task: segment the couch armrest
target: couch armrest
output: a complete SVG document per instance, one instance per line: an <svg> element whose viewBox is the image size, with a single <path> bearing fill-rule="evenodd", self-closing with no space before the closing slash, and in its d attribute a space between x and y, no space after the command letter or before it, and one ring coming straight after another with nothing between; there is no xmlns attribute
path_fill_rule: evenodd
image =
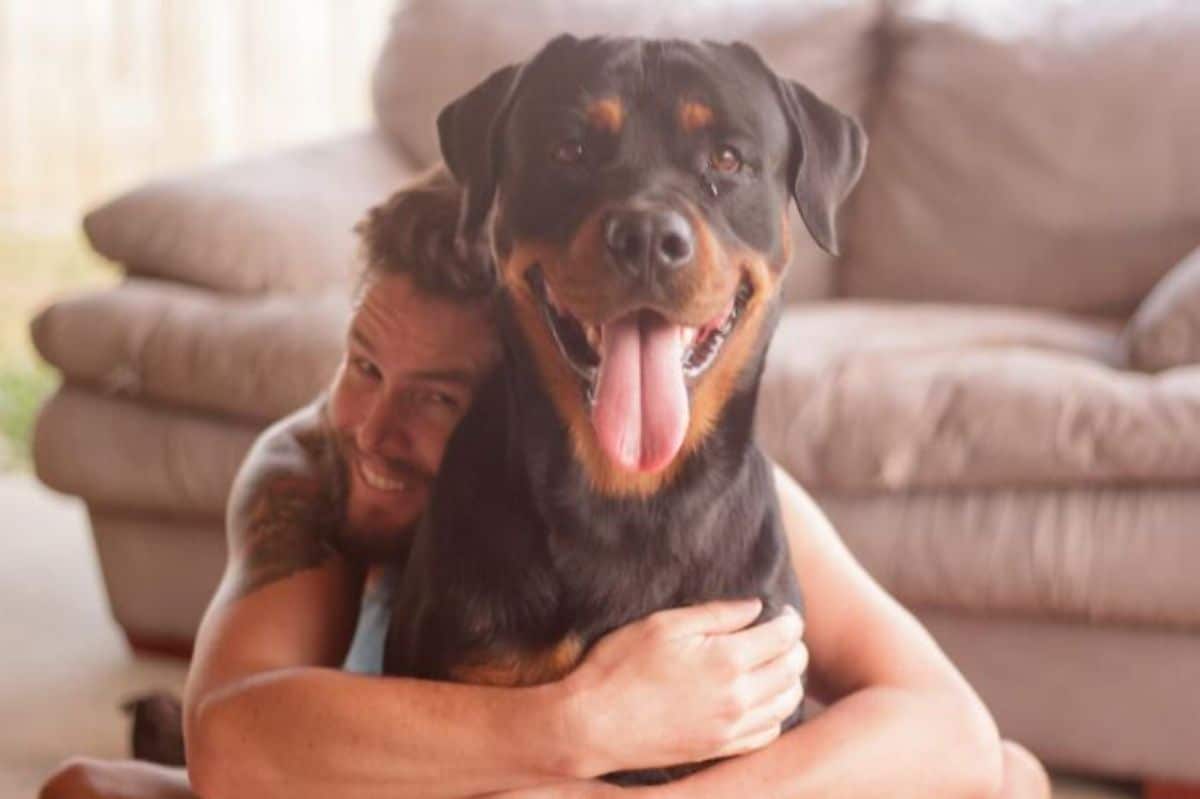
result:
<svg viewBox="0 0 1200 799"><path fill-rule="evenodd" d="M347 280L358 242L351 230L366 209L386 198L413 170L377 132L361 132L302 147L209 168L191 174L156 180L134 189L92 210L84 219L84 229L93 247L101 254L124 265L133 274L158 277L231 292L315 291Z"/></svg>
<svg viewBox="0 0 1200 799"><path fill-rule="evenodd" d="M1122 333L1122 342L1128 366L1148 372L1156 372L1180 366L1200 365L1200 249L1197 249L1165 275L1142 302Z"/></svg>
<svg viewBox="0 0 1200 799"><path fill-rule="evenodd" d="M37 351L69 381L103 393L200 413L212 413L255 422L271 422L309 402L331 379L344 348L345 327L349 312L349 292L333 291L320 295L230 296L191 286L133 278L114 288L62 298L40 312L29 327Z"/></svg>

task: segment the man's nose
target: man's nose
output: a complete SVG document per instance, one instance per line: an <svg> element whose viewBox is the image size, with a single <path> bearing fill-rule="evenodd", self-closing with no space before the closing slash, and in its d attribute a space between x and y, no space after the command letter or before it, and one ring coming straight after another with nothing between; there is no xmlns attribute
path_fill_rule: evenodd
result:
<svg viewBox="0 0 1200 799"><path fill-rule="evenodd" d="M692 263L695 250L695 236L692 226L681 212L667 208L637 209L621 209L610 212L604 220L605 245L612 260L633 278L646 279L681 269Z"/></svg>
<svg viewBox="0 0 1200 799"><path fill-rule="evenodd" d="M412 447L412 440L407 428L406 415L397 407L396 403L382 397L374 401L357 431L357 442L360 450L386 456L406 454Z"/></svg>

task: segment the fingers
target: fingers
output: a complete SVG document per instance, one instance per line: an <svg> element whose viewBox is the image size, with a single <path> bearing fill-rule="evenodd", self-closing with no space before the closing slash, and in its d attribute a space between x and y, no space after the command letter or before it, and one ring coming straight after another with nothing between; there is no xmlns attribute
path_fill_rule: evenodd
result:
<svg viewBox="0 0 1200 799"><path fill-rule="evenodd" d="M749 735L738 738L712 755L712 758L720 758L748 753L764 747L775 741L781 733L780 725L776 724L773 728L761 730Z"/></svg>
<svg viewBox="0 0 1200 799"><path fill-rule="evenodd" d="M780 736L782 723L796 711L804 697L803 674L807 667L808 653L802 642L798 642L788 651L754 670L740 679L735 701L738 707L744 708L726 731L727 742L720 747L714 757L720 757L749 752L767 745Z"/></svg>
<svg viewBox="0 0 1200 799"><path fill-rule="evenodd" d="M766 731L779 730L781 724L793 713L803 700L804 692L802 682L797 678L790 687L744 714L730 734L737 739L754 738Z"/></svg>
<svg viewBox="0 0 1200 799"><path fill-rule="evenodd" d="M780 615L769 621L716 640L715 644L725 652L739 669L746 670L755 668L784 654L800 640L803 634L803 621L793 608L789 606Z"/></svg>
<svg viewBox="0 0 1200 799"><path fill-rule="evenodd" d="M762 603L759 598L742 600L728 600L711 602L698 605L666 610L654 614L649 618L653 623L666 630L673 637L682 637L690 635L711 635L729 633L742 629L753 623L761 612Z"/></svg>
<svg viewBox="0 0 1200 799"><path fill-rule="evenodd" d="M746 708L755 708L792 689L799 684L808 664L808 651L802 642L798 642L783 654L761 666L739 679L738 694Z"/></svg>

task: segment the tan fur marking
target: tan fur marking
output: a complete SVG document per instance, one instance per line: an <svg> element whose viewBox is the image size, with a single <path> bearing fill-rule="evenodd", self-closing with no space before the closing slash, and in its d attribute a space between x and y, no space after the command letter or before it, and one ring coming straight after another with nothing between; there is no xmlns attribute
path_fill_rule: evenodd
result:
<svg viewBox="0 0 1200 799"><path fill-rule="evenodd" d="M586 112L589 124L594 128L614 134L618 134L622 129L624 118L624 110L621 101L618 97L609 97L592 101L587 107Z"/></svg>
<svg viewBox="0 0 1200 799"><path fill-rule="evenodd" d="M606 209L601 208L586 219L566 250L537 241L517 242L500 269L524 336L532 351L542 381L567 429L574 454L597 494L618 497L647 497L671 482L686 456L695 450L711 432L757 340L765 311L776 288L777 276L790 252L786 211L783 216L785 258L781 264L768 265L759 253L727 253L696 211L687 211L696 234L696 256L693 265L680 275L672 293L681 300L672 314L690 324L701 325L722 311L736 291L743 273L748 277L754 293L716 364L693 386L690 420L679 455L664 469L654 473L630 472L613 463L597 441L589 411L583 400L578 378L564 361L524 276L528 269L538 263L558 300L584 321L608 320L628 310L630 300L615 282L603 257L602 222Z"/></svg>
<svg viewBox="0 0 1200 799"><path fill-rule="evenodd" d="M789 210L786 205L781 215L781 238L782 250L780 262L773 267L776 274L781 274L784 269L790 264L793 254L793 241L791 235L791 226L789 218Z"/></svg>
<svg viewBox="0 0 1200 799"><path fill-rule="evenodd" d="M725 343L716 363L701 379L693 391L690 422L683 446L683 452L690 452L711 433L726 402L733 392L739 377L757 342L769 302L775 290L776 278L759 254L748 254L738 262L747 275L753 289L753 295L747 304L732 336Z"/></svg>
<svg viewBox="0 0 1200 799"><path fill-rule="evenodd" d="M697 101L682 101L679 108L679 122L683 131L690 134L709 126L714 122L715 116L711 107Z"/></svg>
<svg viewBox="0 0 1200 799"><path fill-rule="evenodd" d="M569 635L554 646L534 653L512 652L484 652L451 669L451 676L457 681L475 684L508 687L527 686L547 683L558 679L573 669L583 655L583 644L576 635Z"/></svg>

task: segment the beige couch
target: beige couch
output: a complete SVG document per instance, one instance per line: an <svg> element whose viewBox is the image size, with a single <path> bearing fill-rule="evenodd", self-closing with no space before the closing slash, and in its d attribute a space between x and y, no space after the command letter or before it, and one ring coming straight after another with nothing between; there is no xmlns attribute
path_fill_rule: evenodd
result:
<svg viewBox="0 0 1200 799"><path fill-rule="evenodd" d="M536 0L517 11L501 0L410 0L398 14L375 77L379 130L140 187L89 214L84 225L94 246L129 272L121 287L57 302L33 324L38 348L66 379L43 410L36 438L37 467L44 482L87 500L114 614L138 646L186 646L220 568L223 504L236 465L261 426L307 400L329 376L338 355L355 218L437 154L431 121L438 107L496 65L518 58L561 29L749 39L777 66L864 120L873 143L866 173L843 220L845 256L836 265L803 239L786 289L791 305L775 339L761 395L760 432L765 449L814 493L856 553L883 583L919 614L989 702L1007 735L1024 741L1053 765L1107 775L1200 781L1200 344L1200 253L1200 177L1200 6L1193 2L962 0L644 2L640 0Z"/></svg>

